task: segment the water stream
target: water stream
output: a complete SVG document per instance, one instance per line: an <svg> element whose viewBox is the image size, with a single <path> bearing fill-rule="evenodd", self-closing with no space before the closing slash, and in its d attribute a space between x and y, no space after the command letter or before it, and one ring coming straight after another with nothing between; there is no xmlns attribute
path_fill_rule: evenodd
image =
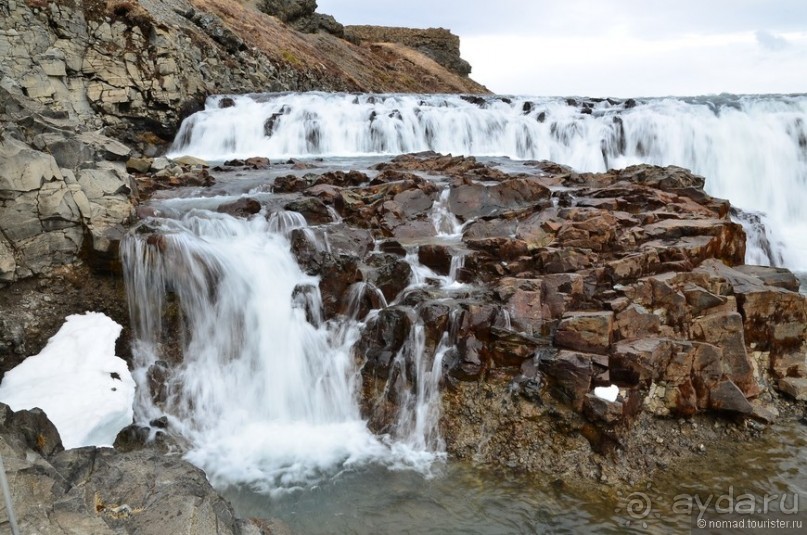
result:
<svg viewBox="0 0 807 535"><path fill-rule="evenodd" d="M348 290L346 314L325 321L316 278L302 272L290 250L290 231L300 229L324 251L331 245L308 229L300 215L287 211L265 185L279 174L302 173L283 166L264 172L223 176L210 190L185 190L152 202L162 216L148 219L124 240L121 250L134 329L138 390L136 417L142 423L163 415L188 444L187 459L204 469L215 486L225 491L241 515L278 519L300 533L510 533L575 532L585 528L617 534L638 526L625 526L620 500L605 489L570 489L549 481L492 473L446 462L439 427L441 360L457 341L450 324L436 348L426 349L423 323L413 315L408 339L392 363L401 380L389 383L399 407L389 433L373 435L359 411L360 363L351 351L366 323L383 307L400 304L403 295L388 300L370 283L356 283ZM318 169L368 169L385 155L422 150L474 154L504 168L524 168L516 159L551 159L584 170L600 171L641 161L690 167L707 177L707 190L744 208L735 215L750 235L749 260L807 270L807 223L802 206L807 199L807 97L722 97L717 99L573 102L562 99L524 99L492 97L474 101L452 96L328 95L315 93L235 97L236 106L218 109L217 96L208 100L208 109L185 120L174 147L175 153L187 153L214 161L255 155L325 157ZM703 465L687 474L688 467L653 482L662 498L684 489L720 489L737 482L758 493L807 491L807 427L795 424L771 431L753 452L737 447L728 453L709 450ZM464 260L458 246L447 275L438 274L418 261L418 243L405 244L412 273L409 291L429 284L447 295L466 289L456 278ZM459 246L463 226L447 209L446 189L432 206L433 243ZM217 206L247 194L265 205L261 213L245 221L214 212ZM662 499L649 532L685 527L688 521L665 511ZM371 301L377 309L361 318L359 303ZM181 334L178 340L167 336L169 326Z"/></svg>

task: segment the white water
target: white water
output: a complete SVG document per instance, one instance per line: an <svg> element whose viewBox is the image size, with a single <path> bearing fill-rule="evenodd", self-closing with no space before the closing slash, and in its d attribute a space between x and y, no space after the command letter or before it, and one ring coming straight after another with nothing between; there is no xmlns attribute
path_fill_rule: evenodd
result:
<svg viewBox="0 0 807 535"><path fill-rule="evenodd" d="M135 338L136 379L138 383L137 419L143 423L164 414L192 447L185 457L205 470L211 481L220 487L243 483L260 492L282 491L311 485L342 470L373 462L394 468L407 467L426 472L439 456L439 445L433 437L436 428L435 401L419 390L410 415L403 414L396 437L377 437L370 433L358 409L359 369L350 352L361 326L350 318L321 324L321 317L309 324L305 309L320 306L316 279L303 274L292 256L286 234L290 228L304 224L284 213L266 219L262 214L248 221L197 209L176 220L150 220L147 224L158 234L132 232L121 245ZM147 370L158 360L162 345L171 341L160 339L168 292L172 292L180 306L187 339L182 340L182 362L170 364L167 400L158 406L152 401ZM296 300L305 306L293 306L296 287L307 288ZM437 389L424 375L420 389Z"/></svg>
<svg viewBox="0 0 807 535"><path fill-rule="evenodd" d="M663 165L679 165L706 177L706 191L745 210L762 214L784 264L797 271L807 271L807 152L807 96L721 96L692 99L643 99L631 107L622 102L590 102L588 112L559 98L486 97L482 106L455 96L322 94L322 93L235 96L235 107L218 109L219 96L208 99L207 108L184 121L171 154L188 154L211 160L260 155L275 158L315 156L353 156L373 154L396 154L429 150L445 153L485 156L505 156L515 159L546 159L571 166L579 171L602 171L642 162ZM273 117L269 133L264 124Z"/></svg>

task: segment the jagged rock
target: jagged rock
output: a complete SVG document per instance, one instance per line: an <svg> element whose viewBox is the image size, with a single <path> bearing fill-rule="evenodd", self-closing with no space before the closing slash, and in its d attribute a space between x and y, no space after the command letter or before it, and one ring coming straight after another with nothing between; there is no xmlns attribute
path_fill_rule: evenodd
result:
<svg viewBox="0 0 807 535"><path fill-rule="evenodd" d="M284 209L301 213L305 218L309 225L317 225L330 223L334 221L334 216L325 204L320 199L309 197L293 201L285 205Z"/></svg>
<svg viewBox="0 0 807 535"><path fill-rule="evenodd" d="M557 346L587 353L606 353L610 347L612 334L614 317L613 312L573 312L565 315L562 319L555 334L554 342Z"/></svg>
<svg viewBox="0 0 807 535"><path fill-rule="evenodd" d="M585 394L583 408L583 412L589 419L603 422L607 424L612 424L622 420L624 416L624 407L622 401L616 401L612 402L598 397L592 393Z"/></svg>
<svg viewBox="0 0 807 535"><path fill-rule="evenodd" d="M742 414L752 414L753 408L744 395L740 388L731 381L727 380L720 383L710 391L710 408L718 410L734 412Z"/></svg>
<svg viewBox="0 0 807 535"><path fill-rule="evenodd" d="M553 358L545 358L540 361L540 371L549 378L553 393L562 401L569 404L577 411L581 411L587 395L591 388L591 383L593 375L592 358L589 354L563 350L559 352Z"/></svg>
<svg viewBox="0 0 807 535"><path fill-rule="evenodd" d="M126 167L127 171L131 172L135 172L144 174L148 172L151 168L153 160L152 158L130 158L126 163Z"/></svg>
<svg viewBox="0 0 807 535"><path fill-rule="evenodd" d="M363 332L361 340L357 343L356 350L357 355L365 361L364 372L386 379L389 375L392 362L405 343L412 325L412 321L406 309L401 307L388 307L381 310L378 315Z"/></svg>
<svg viewBox="0 0 807 535"><path fill-rule="evenodd" d="M375 285L382 293L388 302L392 302L409 284L412 272L410 265L402 259L392 254L381 253L371 255L366 261L370 269L366 270L364 276L367 281Z"/></svg>
<svg viewBox="0 0 807 535"><path fill-rule="evenodd" d="M721 348L724 373L731 380L747 395L751 396L759 393L759 387L753 376L753 366L745 348L742 316L734 311L709 315L693 320L693 335L694 339L703 341Z"/></svg>
<svg viewBox="0 0 807 535"><path fill-rule="evenodd" d="M807 401L807 378L785 377L778 380L778 386L781 391L798 401Z"/></svg>

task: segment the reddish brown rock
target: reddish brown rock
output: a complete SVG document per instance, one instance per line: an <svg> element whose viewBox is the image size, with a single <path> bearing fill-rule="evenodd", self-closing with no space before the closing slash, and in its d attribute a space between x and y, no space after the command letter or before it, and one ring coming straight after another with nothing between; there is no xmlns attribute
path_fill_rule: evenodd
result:
<svg viewBox="0 0 807 535"><path fill-rule="evenodd" d="M610 361L610 371L611 379L617 384L626 386L645 385L661 380L675 349L675 342L665 338L645 338L637 340L618 342L612 349Z"/></svg>
<svg viewBox="0 0 807 535"><path fill-rule="evenodd" d="M567 313L562 319L555 334L554 343L559 347L565 348L588 353L606 353L611 345L614 317L613 311L603 311L601 312L575 312Z"/></svg>
<svg viewBox="0 0 807 535"><path fill-rule="evenodd" d="M578 411L582 410L585 399L591 388L591 384L593 373L592 356L584 353L562 350L552 357L540 360L539 369L549 378L552 392L558 399L568 404Z"/></svg>
<svg viewBox="0 0 807 535"><path fill-rule="evenodd" d="M692 333L695 340L703 341L716 346L722 350L722 362L724 374L740 388L745 395L752 396L759 393L759 387L753 375L753 367L745 347L742 316L735 312L724 312L701 317L693 320Z"/></svg>
<svg viewBox="0 0 807 535"><path fill-rule="evenodd" d="M624 404L620 401L611 402L600 398L591 393L585 395L583 407L583 414L592 421L599 421L608 424L612 424L621 421L624 416Z"/></svg>

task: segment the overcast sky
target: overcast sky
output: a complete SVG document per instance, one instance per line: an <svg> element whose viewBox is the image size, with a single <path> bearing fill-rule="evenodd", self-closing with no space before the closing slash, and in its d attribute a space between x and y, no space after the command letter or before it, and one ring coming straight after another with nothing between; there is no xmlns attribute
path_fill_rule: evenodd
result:
<svg viewBox="0 0 807 535"><path fill-rule="evenodd" d="M610 96L614 97L710 94L715 93L807 93L807 0L495 0L318 0L319 12L334 15L341 23L417 27L445 27L461 37L462 56L473 66L472 78L499 94Z"/></svg>

